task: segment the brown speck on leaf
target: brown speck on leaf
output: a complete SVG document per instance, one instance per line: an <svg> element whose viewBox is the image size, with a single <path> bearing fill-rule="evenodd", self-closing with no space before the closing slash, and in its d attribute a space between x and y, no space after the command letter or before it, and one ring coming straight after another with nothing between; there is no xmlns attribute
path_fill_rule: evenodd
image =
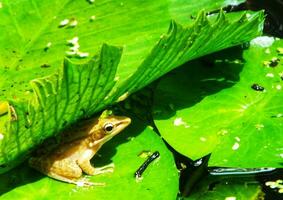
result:
<svg viewBox="0 0 283 200"><path fill-rule="evenodd" d="M49 68L51 66L48 64L43 64L39 67L44 68Z"/></svg>

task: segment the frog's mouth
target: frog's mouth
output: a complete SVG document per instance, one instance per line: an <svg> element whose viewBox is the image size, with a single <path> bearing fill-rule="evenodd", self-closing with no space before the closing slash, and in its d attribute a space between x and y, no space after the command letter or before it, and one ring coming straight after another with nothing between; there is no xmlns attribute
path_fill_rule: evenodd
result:
<svg viewBox="0 0 283 200"><path fill-rule="evenodd" d="M126 128L131 122L131 119L127 117L118 117L118 119L116 123L115 124L115 130L106 137L109 137L111 138L116 135Z"/></svg>

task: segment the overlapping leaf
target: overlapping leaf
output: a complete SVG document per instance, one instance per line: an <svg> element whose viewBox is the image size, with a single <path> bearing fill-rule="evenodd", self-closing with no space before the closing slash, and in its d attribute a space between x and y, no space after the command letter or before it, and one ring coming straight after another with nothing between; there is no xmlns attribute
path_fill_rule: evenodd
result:
<svg viewBox="0 0 283 200"><path fill-rule="evenodd" d="M239 13L224 15L223 11L217 16L206 16L203 11L186 28L173 21L167 34L163 34L160 40L154 45L162 33L164 33L171 17L168 13L167 4L162 1L157 1L153 4L149 1L144 1L141 6L139 1L104 3L90 4L84 1L55 1L50 2L28 1L4 2L1 16L7 19L1 28L0 33L14 25L11 34L15 34L14 42L7 46L8 51L3 52L2 65L7 67L0 68L4 74L2 83L3 93L2 99L12 98L8 114L1 116L1 155L0 160L1 172L6 171L23 160L34 147L47 137L55 134L78 119L91 115L108 105L124 99L129 94L146 85L186 61L248 40L261 33L263 17L261 12L248 14ZM58 70L58 63L66 51L70 51L70 46L66 45L66 40L79 36L80 52L95 52L104 40L124 47L123 54L119 48L103 45L101 53L85 64L79 60L64 62L64 70L59 70L58 74L42 78L41 76ZM77 22L77 26L57 27L66 19ZM147 24L144 13L149 13L154 20ZM183 7L178 17L184 17L187 7ZM3 34L0 39L3 43L10 36ZM27 82L33 79L32 90ZM105 10L114 11L109 15L105 15ZM16 54L8 63L11 53ZM195 6L191 13L195 14L197 10ZM176 6L181 9L180 4L171 4ZM54 10L49 9L53 4ZM41 14L48 9L45 15ZM173 9L172 13L178 13ZM133 19L136 23L130 23ZM18 13L15 17L13 13Z"/></svg>
<svg viewBox="0 0 283 200"><path fill-rule="evenodd" d="M217 55L203 62L191 62L189 66L178 69L173 73L162 79L155 95L155 122L161 134L174 149L192 159L197 159L211 153L209 164L211 166L240 167L250 168L263 167L282 167L283 156L282 133L283 129L282 84L282 52L280 53L283 44L282 40L274 42L273 46L265 47L273 42L273 38L264 37L256 39L261 43L252 46L241 55L241 49L233 49L223 54Z"/></svg>

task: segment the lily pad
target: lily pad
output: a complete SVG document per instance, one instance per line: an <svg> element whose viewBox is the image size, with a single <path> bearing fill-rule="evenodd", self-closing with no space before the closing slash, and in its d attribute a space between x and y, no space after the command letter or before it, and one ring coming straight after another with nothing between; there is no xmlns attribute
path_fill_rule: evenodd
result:
<svg viewBox="0 0 283 200"><path fill-rule="evenodd" d="M251 47L243 51L239 48L229 50L201 61L190 62L162 78L155 92L154 120L163 138L175 149L182 154L194 160L202 157L211 153L209 166L241 167L282 167L283 159L283 108L282 103L283 95L282 91L283 85L282 77L283 73L282 54L279 50L283 45L283 40L274 41L274 38L259 37L251 43Z"/></svg>
<svg viewBox="0 0 283 200"><path fill-rule="evenodd" d="M93 165L97 167L112 163L115 165L114 173L110 173L86 178L93 182L105 183L107 185L87 188L61 182L50 178L39 173L25 164L20 166L5 174L0 175L0 190L1 198L6 199L82 199L135 199L139 199L142 197L146 199L166 199L170 200L176 198L178 191L178 172L176 168L172 154L166 147L164 143L160 137L143 123L133 118L132 125L103 146L96 157L92 160ZM147 158L141 156L141 152L153 152L158 150L160 157L151 163L142 175L142 179L136 179L134 173Z"/></svg>
<svg viewBox="0 0 283 200"><path fill-rule="evenodd" d="M208 176L197 184L192 192L188 197L184 198L186 200L242 200L255 200L263 198L263 194L261 190L260 184L256 181L247 179L248 180L243 180L227 178L216 178L212 176Z"/></svg>

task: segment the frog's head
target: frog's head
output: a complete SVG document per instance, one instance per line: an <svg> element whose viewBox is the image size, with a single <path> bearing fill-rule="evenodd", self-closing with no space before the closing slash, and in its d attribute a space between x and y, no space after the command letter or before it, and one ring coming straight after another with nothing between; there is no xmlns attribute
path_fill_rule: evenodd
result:
<svg viewBox="0 0 283 200"><path fill-rule="evenodd" d="M119 133L124 129L131 123L131 119L129 117L121 116L109 115L111 116L105 116L98 118L98 123L92 128L91 132L92 138L95 142L95 143L99 143L102 144L106 142Z"/></svg>

